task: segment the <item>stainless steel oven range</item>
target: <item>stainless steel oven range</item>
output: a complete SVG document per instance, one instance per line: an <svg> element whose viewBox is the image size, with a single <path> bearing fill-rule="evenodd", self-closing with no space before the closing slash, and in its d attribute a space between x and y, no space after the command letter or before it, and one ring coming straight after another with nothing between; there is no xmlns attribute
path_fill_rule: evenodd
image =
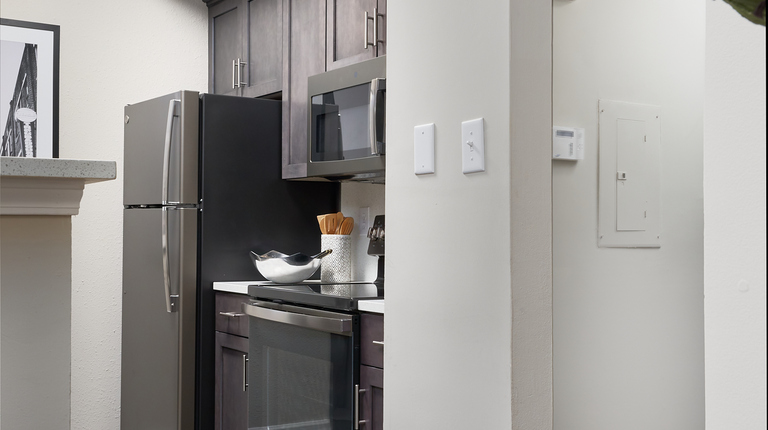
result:
<svg viewBox="0 0 768 430"><path fill-rule="evenodd" d="M350 430L359 428L359 406L360 318L357 308L358 301L383 297L383 288L373 283L321 284L317 282L306 281L296 285L261 283L249 286L250 301L243 304L243 312L249 316L250 331L247 378L249 429L269 430L284 429L319 430Z"/></svg>
<svg viewBox="0 0 768 430"><path fill-rule="evenodd" d="M247 374L244 389L248 391L248 429L255 430L352 430L361 428L360 411L360 317L357 306L361 300L384 299L384 256L385 252L384 215L377 215L368 233L370 241L367 254L379 258L377 278L374 282L355 282L340 284L324 284L317 281L306 281L296 284L256 283L248 287L249 302L242 304L243 313L249 316L249 353L247 359Z"/></svg>

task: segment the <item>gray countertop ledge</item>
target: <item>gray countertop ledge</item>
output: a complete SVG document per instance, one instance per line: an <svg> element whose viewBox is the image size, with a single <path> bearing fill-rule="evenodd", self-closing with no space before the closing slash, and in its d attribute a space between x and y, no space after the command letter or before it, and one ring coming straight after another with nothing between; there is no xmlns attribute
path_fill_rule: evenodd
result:
<svg viewBox="0 0 768 430"><path fill-rule="evenodd" d="M73 178L84 179L88 182L103 180L116 179L116 162L112 161L82 160L53 158L49 159L39 158L0 157L0 174L3 178L8 177L39 177L62 178Z"/></svg>
<svg viewBox="0 0 768 430"><path fill-rule="evenodd" d="M77 215L85 184L116 179L116 161L111 161L4 157L0 157L0 215Z"/></svg>

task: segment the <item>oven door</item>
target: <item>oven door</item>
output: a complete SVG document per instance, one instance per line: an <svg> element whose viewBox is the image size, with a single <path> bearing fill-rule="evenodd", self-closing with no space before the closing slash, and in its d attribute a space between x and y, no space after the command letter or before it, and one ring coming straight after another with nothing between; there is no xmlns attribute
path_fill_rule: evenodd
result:
<svg viewBox="0 0 768 430"><path fill-rule="evenodd" d="M270 430L280 429L313 430L349 430L355 428L353 423L357 421L359 370L359 316L268 302L253 301L243 304L243 310L249 317L249 347L247 380L249 429Z"/></svg>

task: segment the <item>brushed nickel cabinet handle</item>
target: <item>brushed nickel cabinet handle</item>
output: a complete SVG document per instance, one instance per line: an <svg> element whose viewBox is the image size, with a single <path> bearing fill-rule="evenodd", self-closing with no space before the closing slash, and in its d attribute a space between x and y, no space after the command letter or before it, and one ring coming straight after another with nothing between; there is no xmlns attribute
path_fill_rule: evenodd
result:
<svg viewBox="0 0 768 430"><path fill-rule="evenodd" d="M228 317L241 317L247 315L243 313L231 312L219 312L220 315Z"/></svg>
<svg viewBox="0 0 768 430"><path fill-rule="evenodd" d="M247 379L247 367L248 361L247 354L243 354L242 359L243 357L243 392L247 391L248 386Z"/></svg>
<svg viewBox="0 0 768 430"><path fill-rule="evenodd" d="M242 80L241 73L241 67L248 64L247 62L241 61L238 57L237 62L237 87L246 86L247 86L247 82L243 82Z"/></svg>
<svg viewBox="0 0 768 430"><path fill-rule="evenodd" d="M236 60L232 60L232 88L235 89L236 87L235 79L236 75Z"/></svg>
<svg viewBox="0 0 768 430"><path fill-rule="evenodd" d="M366 422L366 420L360 420L359 408L360 404L359 398L360 394L365 393L366 389L359 388L359 384L355 384L354 389L354 429L359 430L359 425L362 424L364 425Z"/></svg>
<svg viewBox="0 0 768 430"><path fill-rule="evenodd" d="M384 346L384 342L382 341L372 341L373 344L378 345Z"/></svg>

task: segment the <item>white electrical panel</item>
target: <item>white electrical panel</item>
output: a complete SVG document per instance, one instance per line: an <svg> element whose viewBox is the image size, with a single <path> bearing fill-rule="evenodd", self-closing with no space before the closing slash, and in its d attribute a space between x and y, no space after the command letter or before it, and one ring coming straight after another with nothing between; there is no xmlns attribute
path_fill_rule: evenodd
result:
<svg viewBox="0 0 768 430"><path fill-rule="evenodd" d="M660 201L661 179L661 165L660 107L648 105L606 100L599 100L599 111L598 247L646 247L653 248L661 246L661 208Z"/></svg>
<svg viewBox="0 0 768 430"><path fill-rule="evenodd" d="M566 160L580 160L584 159L584 148L585 144L584 129L580 128L553 126L552 144L553 148L552 158Z"/></svg>

